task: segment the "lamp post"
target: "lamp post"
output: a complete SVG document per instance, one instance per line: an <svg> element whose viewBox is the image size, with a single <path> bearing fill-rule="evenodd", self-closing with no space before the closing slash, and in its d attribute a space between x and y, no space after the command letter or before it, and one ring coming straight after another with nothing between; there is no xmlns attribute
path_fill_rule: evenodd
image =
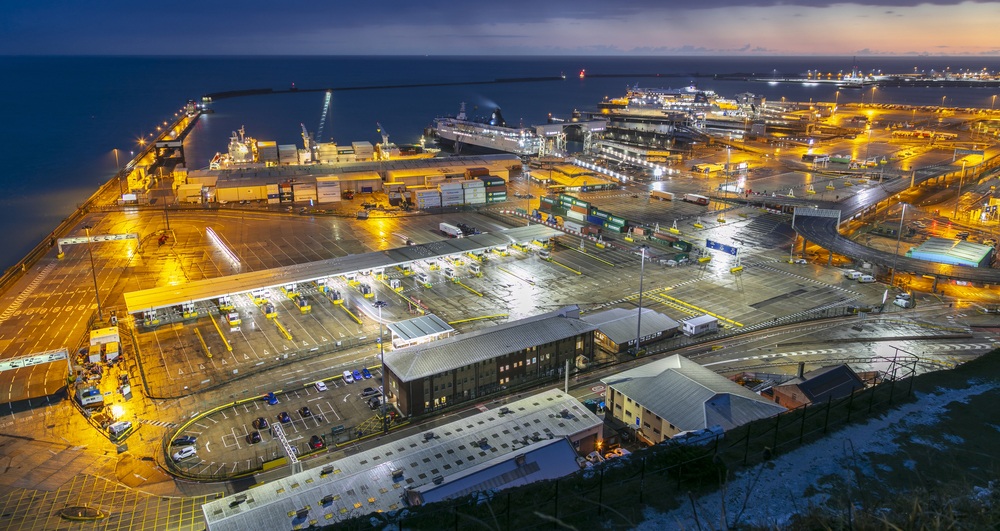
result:
<svg viewBox="0 0 1000 531"><path fill-rule="evenodd" d="M902 203L902 209L900 217L900 222L897 237L897 244L894 256L893 265L890 281L890 287L894 285L894 280L896 269L896 264L900 243L903 226L903 219L904 221L906 203Z"/></svg>
<svg viewBox="0 0 1000 531"><path fill-rule="evenodd" d="M641 318L643 286L643 279L645 256L645 251L650 247L647 245L640 245L639 249L641 253L640 278L640 286L638 302L637 335L636 340L635 354L638 358L641 341Z"/></svg>
<svg viewBox="0 0 1000 531"><path fill-rule="evenodd" d="M953 219L957 220L958 216L958 211L961 194L962 186L963 186L965 170L967 161L963 159L963 164L962 171L960 175L960 183L957 194L956 199L955 207L953 215Z"/></svg>
<svg viewBox="0 0 1000 531"><path fill-rule="evenodd" d="M88 252L92 267L92 272L98 309L98 314L99 321L103 321L101 305L101 300L99 294L99 289L96 274L96 268L92 252L91 240L89 232L91 228L89 225L85 225L84 228L86 232Z"/></svg>
<svg viewBox="0 0 1000 531"><path fill-rule="evenodd" d="M386 369L384 363L384 356L383 333L381 313L382 308L388 304L385 301L377 300L372 304L378 309L379 331L379 337L376 339L379 345L381 369L381 381L382 389L381 406L383 434L388 434L388 422L386 418L386 402L385 375Z"/></svg>
<svg viewBox="0 0 1000 531"><path fill-rule="evenodd" d="M122 194L124 194L122 179L120 162L119 161L118 152L117 148L114 148L114 152L116 160L116 164L118 172L118 176L120 192Z"/></svg>

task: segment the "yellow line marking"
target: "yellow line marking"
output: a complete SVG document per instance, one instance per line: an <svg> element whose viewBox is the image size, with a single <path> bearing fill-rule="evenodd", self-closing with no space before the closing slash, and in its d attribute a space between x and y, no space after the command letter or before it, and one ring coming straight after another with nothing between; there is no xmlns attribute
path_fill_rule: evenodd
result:
<svg viewBox="0 0 1000 531"><path fill-rule="evenodd" d="M560 266L569 270L579 275L582 275L582 273L576 270L554 260L550 260L550 262Z"/></svg>
<svg viewBox="0 0 1000 531"><path fill-rule="evenodd" d="M288 340L292 340L292 336L290 334L280 322L278 322L276 318L273 321L279 330Z"/></svg>
<svg viewBox="0 0 1000 531"><path fill-rule="evenodd" d="M195 333L207 355L208 358L212 358L211 352L205 342L198 328L195 328Z"/></svg>
<svg viewBox="0 0 1000 531"><path fill-rule="evenodd" d="M224 342L228 351L233 351L232 347L228 341L222 333L217 323L214 319L214 317L210 312L209 315L217 331Z"/></svg>
<svg viewBox="0 0 1000 531"><path fill-rule="evenodd" d="M477 317L471 318L449 322L447 323L450 325L473 321L498 317L504 317L510 315L506 313L504 314L499 314Z"/></svg>
<svg viewBox="0 0 1000 531"><path fill-rule="evenodd" d="M533 281L523 278L503 268L498 266L497 269L504 272L509 274L521 280L530 284L531 285L536 285Z"/></svg>
<svg viewBox="0 0 1000 531"><path fill-rule="evenodd" d="M359 324L362 324L362 321L349 310L344 304L343 304L338 305L349 315Z"/></svg>
<svg viewBox="0 0 1000 531"><path fill-rule="evenodd" d="M662 297L691 308L695 310L703 313L717 318L721 320L735 325L741 327L745 326L744 325L706 310L697 307L674 298L665 295L661 295Z"/></svg>
<svg viewBox="0 0 1000 531"><path fill-rule="evenodd" d="M455 283L465 288L483 298L483 294L459 281L459 280L455 279Z"/></svg>

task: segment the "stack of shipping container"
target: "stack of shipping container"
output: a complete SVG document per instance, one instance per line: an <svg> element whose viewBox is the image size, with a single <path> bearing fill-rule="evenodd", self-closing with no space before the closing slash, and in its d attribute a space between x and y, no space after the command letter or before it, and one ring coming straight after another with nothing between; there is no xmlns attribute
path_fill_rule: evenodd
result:
<svg viewBox="0 0 1000 531"><path fill-rule="evenodd" d="M317 203L323 204L326 203L341 202L342 195L339 177L335 176L316 177L316 191Z"/></svg>
<svg viewBox="0 0 1000 531"><path fill-rule="evenodd" d="M441 207L457 206L465 203L463 184L460 182L443 182L437 186L441 194Z"/></svg>
<svg viewBox="0 0 1000 531"><path fill-rule="evenodd" d="M485 184L482 180L476 179L468 179L461 181L463 187L465 203L470 205L485 204L486 202L486 197Z"/></svg>
<svg viewBox="0 0 1000 531"><path fill-rule="evenodd" d="M481 177L477 177L484 183L487 203L503 202L507 200L507 191L506 182L503 178L494 176L485 176Z"/></svg>
<svg viewBox="0 0 1000 531"><path fill-rule="evenodd" d="M419 187L411 191L411 201L418 209L435 208L441 207L441 196L439 192L436 188L427 188Z"/></svg>

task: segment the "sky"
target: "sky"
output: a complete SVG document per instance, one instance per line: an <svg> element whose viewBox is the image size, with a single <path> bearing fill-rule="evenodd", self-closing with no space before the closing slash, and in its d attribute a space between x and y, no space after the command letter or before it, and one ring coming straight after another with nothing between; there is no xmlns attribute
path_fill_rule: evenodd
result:
<svg viewBox="0 0 1000 531"><path fill-rule="evenodd" d="M821 0L627 0L497 0L493 1L385 0L374 2L325 2L241 0L237 2L176 0L167 2L40 0L0 0L0 55L617 55L973 55L1000 55L1000 38L994 28L1000 17L1000 0L978 2L893 0L859 0L855 3L834 3Z"/></svg>

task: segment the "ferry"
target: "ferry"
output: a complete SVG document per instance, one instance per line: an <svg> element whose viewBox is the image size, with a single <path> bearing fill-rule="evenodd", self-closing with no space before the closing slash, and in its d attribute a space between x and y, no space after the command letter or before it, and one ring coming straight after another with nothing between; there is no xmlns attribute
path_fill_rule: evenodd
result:
<svg viewBox="0 0 1000 531"><path fill-rule="evenodd" d="M456 152L467 151L486 153L511 153L523 157L535 156L540 152L542 140L533 129L508 126L503 118L499 109L494 110L488 121L475 121L468 118L465 111L465 105L463 101L459 114L454 117L438 118L434 120L434 130L439 144L453 147Z"/></svg>

